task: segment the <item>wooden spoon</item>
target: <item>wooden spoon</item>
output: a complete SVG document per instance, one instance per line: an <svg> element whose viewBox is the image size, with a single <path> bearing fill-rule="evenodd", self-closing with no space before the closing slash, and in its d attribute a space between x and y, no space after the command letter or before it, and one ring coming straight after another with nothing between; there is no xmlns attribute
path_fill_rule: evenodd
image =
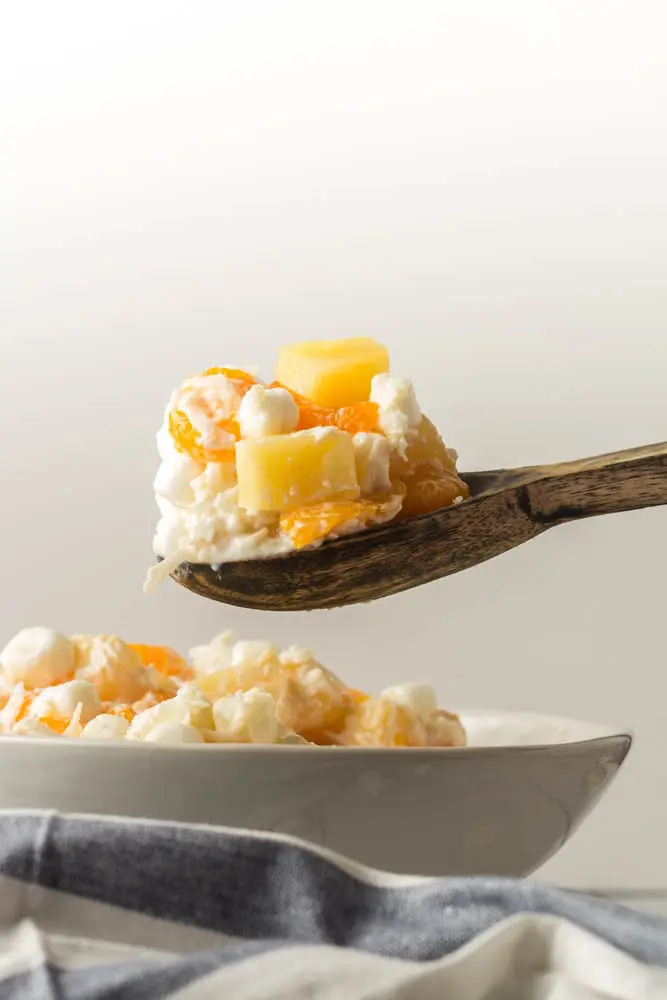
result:
<svg viewBox="0 0 667 1000"><path fill-rule="evenodd" d="M172 574L173 579L194 593L227 604L260 610L295 611L329 608L373 600L404 591L469 568L520 545L556 525L583 518L667 504L667 442L567 463L463 474L472 496L460 504L328 542L320 547L268 559L224 563L217 568L201 564L182 563Z"/></svg>

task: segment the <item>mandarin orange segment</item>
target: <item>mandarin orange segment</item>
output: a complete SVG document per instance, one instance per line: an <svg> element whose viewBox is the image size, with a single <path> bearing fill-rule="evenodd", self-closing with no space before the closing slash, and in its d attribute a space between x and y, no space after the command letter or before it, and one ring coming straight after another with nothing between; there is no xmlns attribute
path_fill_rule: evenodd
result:
<svg viewBox="0 0 667 1000"><path fill-rule="evenodd" d="M390 468L392 479L405 485L405 494L400 514L401 519L433 512L469 496L468 485L458 476L454 457L446 446L437 429L428 418L423 417L418 432L409 443L405 457L393 455Z"/></svg>
<svg viewBox="0 0 667 1000"><path fill-rule="evenodd" d="M204 376L209 376L222 374L233 382L238 393L242 396L254 385L258 384L257 380L248 373L240 369L221 367L213 367L208 369L204 372Z"/></svg>
<svg viewBox="0 0 667 1000"><path fill-rule="evenodd" d="M360 690L356 689L352 689L348 688L345 693L347 697L351 700L353 704L360 704L368 700L370 696L366 693Z"/></svg>
<svg viewBox="0 0 667 1000"><path fill-rule="evenodd" d="M169 413L169 430L177 450L188 455L201 464L216 462L222 463L232 461L234 457L234 448L224 449L214 449L202 447L200 435L193 426L189 418L183 411L177 410ZM218 425L238 439L238 425L234 418L219 421Z"/></svg>
<svg viewBox="0 0 667 1000"><path fill-rule="evenodd" d="M144 666L154 666L158 671L166 676L185 678L190 675L190 669L185 659L173 649L165 646L154 646L142 644L129 644L129 648L133 650L140 658Z"/></svg>
<svg viewBox="0 0 667 1000"><path fill-rule="evenodd" d="M331 730L311 729L306 728L299 733L307 742L319 746L336 746L340 745L339 733Z"/></svg>
<svg viewBox="0 0 667 1000"><path fill-rule="evenodd" d="M466 499L470 493L467 484L461 480L455 472L444 470L436 463L428 461L402 479L406 489L400 514L400 519L430 513L451 505L460 498Z"/></svg>
<svg viewBox="0 0 667 1000"><path fill-rule="evenodd" d="M315 727L302 726L299 730L299 734L309 742L321 746L341 745L341 734L348 724L349 719L354 716L359 706L370 700L370 696L361 690L345 688L342 693L342 702L337 713L321 720L321 724Z"/></svg>
<svg viewBox="0 0 667 1000"><path fill-rule="evenodd" d="M282 669L290 684L290 703L288 717L278 717L290 728L297 732L339 730L343 725L351 704L344 684L338 677L312 658L305 662L282 662Z"/></svg>
<svg viewBox="0 0 667 1000"><path fill-rule="evenodd" d="M400 508L400 496L387 495L382 497L345 501L326 502L281 513L280 519L280 530L290 538L295 548L299 549L331 534L351 522L359 522L364 528L372 523L382 522L393 518Z"/></svg>
<svg viewBox="0 0 667 1000"><path fill-rule="evenodd" d="M230 462L234 460L234 447L222 449L207 448L202 445L200 436L193 426L187 414L180 410L169 413L169 430L177 450L188 455L201 464ZM223 375L232 382L237 393L243 397L253 385L257 384L257 380L247 373L239 369L217 367L208 369L203 373L204 377L215 375ZM214 404L201 399L198 404L215 423L218 428L230 434L235 441L240 439L240 431L236 414L226 417L216 417Z"/></svg>
<svg viewBox="0 0 667 1000"><path fill-rule="evenodd" d="M316 406L306 401L296 400L299 410L299 422L296 429L308 429L318 426L333 426L352 435L361 432L373 432L377 431L379 409L376 403L368 402L357 403L334 410Z"/></svg>
<svg viewBox="0 0 667 1000"><path fill-rule="evenodd" d="M379 408L376 403L368 402L362 402L340 408L336 411L335 424L338 428L353 435L362 432L372 433L377 431L378 424Z"/></svg>
<svg viewBox="0 0 667 1000"><path fill-rule="evenodd" d="M135 710L132 706L125 704L111 704L105 706L104 709L105 714L110 714L125 719L128 723L132 722L136 714Z"/></svg>
<svg viewBox="0 0 667 1000"><path fill-rule="evenodd" d="M43 716L38 719L38 722L48 727L53 732L58 735L62 735L68 727L70 723L70 720L55 719L49 716Z"/></svg>
<svg viewBox="0 0 667 1000"><path fill-rule="evenodd" d="M422 416L419 428L415 436L410 439L404 456L394 452L391 462L391 471L392 477L401 477L405 473L427 462L437 462L443 469L455 471L455 464L452 457L435 425L426 417Z"/></svg>
<svg viewBox="0 0 667 1000"><path fill-rule="evenodd" d="M360 432L377 432L379 409L377 403L367 402L354 403L337 409L317 405L298 393L279 382L272 382L269 388L280 388L290 392L299 410L299 421L297 425L297 430L304 430L319 426L334 426L353 435Z"/></svg>
<svg viewBox="0 0 667 1000"><path fill-rule="evenodd" d="M21 706L16 715L15 722L20 721L25 718L32 703L37 696L38 692L34 689L29 691L24 691L23 700Z"/></svg>
<svg viewBox="0 0 667 1000"><path fill-rule="evenodd" d="M305 430L320 426L335 426L335 417L337 412L335 409L316 405L299 393L278 381L273 381L268 388L280 388L290 393L296 404L299 411L299 420L296 430Z"/></svg>
<svg viewBox="0 0 667 1000"><path fill-rule="evenodd" d="M297 430L306 430L321 426L335 426L336 411L323 409L307 402L304 404L298 403L299 415Z"/></svg>

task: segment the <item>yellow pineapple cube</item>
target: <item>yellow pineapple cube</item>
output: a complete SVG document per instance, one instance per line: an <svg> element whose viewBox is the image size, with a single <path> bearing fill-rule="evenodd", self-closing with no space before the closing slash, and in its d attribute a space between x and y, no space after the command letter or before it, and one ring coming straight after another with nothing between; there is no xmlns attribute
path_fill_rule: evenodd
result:
<svg viewBox="0 0 667 1000"><path fill-rule="evenodd" d="M369 400L371 380L375 375L389 372L389 357L387 349L370 338L354 338L331 341L317 341L297 343L283 347L279 353L276 375L277 381L301 394L316 405L337 408Z"/></svg>
<svg viewBox="0 0 667 1000"><path fill-rule="evenodd" d="M236 443L236 458L238 485L238 503L242 508L252 511L285 511L326 501L356 499L360 492L356 476L354 443L351 435L332 427L318 428L310 430L252 440L243 440Z"/></svg>

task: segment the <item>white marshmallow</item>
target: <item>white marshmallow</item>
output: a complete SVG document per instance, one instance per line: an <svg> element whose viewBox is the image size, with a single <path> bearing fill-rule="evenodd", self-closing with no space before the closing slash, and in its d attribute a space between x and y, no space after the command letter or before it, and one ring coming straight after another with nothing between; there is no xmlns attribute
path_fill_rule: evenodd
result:
<svg viewBox="0 0 667 1000"><path fill-rule="evenodd" d="M189 659L197 673L206 674L230 667L232 662L232 641L234 633L229 630L216 636L210 643L192 648L189 653Z"/></svg>
<svg viewBox="0 0 667 1000"><path fill-rule="evenodd" d="M24 736L44 738L55 737L57 734L45 724L36 719L26 717L18 722L12 727L11 734Z"/></svg>
<svg viewBox="0 0 667 1000"><path fill-rule="evenodd" d="M102 704L95 687L89 682L82 680L74 680L61 684L46 688L37 696L28 709L28 715L32 718L50 718L61 721L67 721L71 719L80 703L81 709L80 720L84 725L101 712Z"/></svg>
<svg viewBox="0 0 667 1000"><path fill-rule="evenodd" d="M123 739L126 735L129 729L129 723L124 717L103 713L90 720L84 728L82 734L82 738L101 739Z"/></svg>
<svg viewBox="0 0 667 1000"><path fill-rule="evenodd" d="M238 412L239 427L243 438L262 438L267 436L292 433L296 428L299 418L299 410L292 396L287 390L279 388L266 388L256 384L245 394Z"/></svg>
<svg viewBox="0 0 667 1000"><path fill-rule="evenodd" d="M437 701L435 689L429 685L418 683L404 683L387 688L380 694L380 698L411 709L421 720L426 721L433 711L437 711Z"/></svg>
<svg viewBox="0 0 667 1000"><path fill-rule="evenodd" d="M203 743L203 738L200 732L193 726L188 724L176 722L164 722L154 727L145 738L146 741L173 744L196 743Z"/></svg>
<svg viewBox="0 0 667 1000"><path fill-rule="evenodd" d="M219 737L228 742L255 743L277 743L287 732L277 718L275 702L270 694L257 688L244 692L238 692L233 695L219 699L214 703L213 710L216 731Z"/></svg>
<svg viewBox="0 0 667 1000"><path fill-rule="evenodd" d="M137 714L130 725L127 737L135 739L147 739L152 730L164 723L176 723L209 729L213 727L213 719L211 703L194 685L184 684L174 697L161 702Z"/></svg>
<svg viewBox="0 0 667 1000"><path fill-rule="evenodd" d="M0 664L6 680L12 684L23 682L26 688L41 688L64 681L74 668L74 648L67 638L52 629L43 627L33 627L22 630L7 644L0 655Z"/></svg>
<svg viewBox="0 0 667 1000"><path fill-rule="evenodd" d="M264 660L272 659L278 657L278 651L275 645L266 641L258 641L249 640L236 642L232 650L231 667L248 667L259 663Z"/></svg>

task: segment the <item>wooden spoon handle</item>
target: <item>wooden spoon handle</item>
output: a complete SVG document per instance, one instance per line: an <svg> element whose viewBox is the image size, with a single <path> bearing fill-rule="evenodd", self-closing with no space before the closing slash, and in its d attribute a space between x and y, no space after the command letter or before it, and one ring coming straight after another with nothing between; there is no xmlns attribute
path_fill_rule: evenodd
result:
<svg viewBox="0 0 667 1000"><path fill-rule="evenodd" d="M533 468L525 470L526 476L519 500L535 522L549 524L592 516L667 504L667 443L660 443L577 461Z"/></svg>

